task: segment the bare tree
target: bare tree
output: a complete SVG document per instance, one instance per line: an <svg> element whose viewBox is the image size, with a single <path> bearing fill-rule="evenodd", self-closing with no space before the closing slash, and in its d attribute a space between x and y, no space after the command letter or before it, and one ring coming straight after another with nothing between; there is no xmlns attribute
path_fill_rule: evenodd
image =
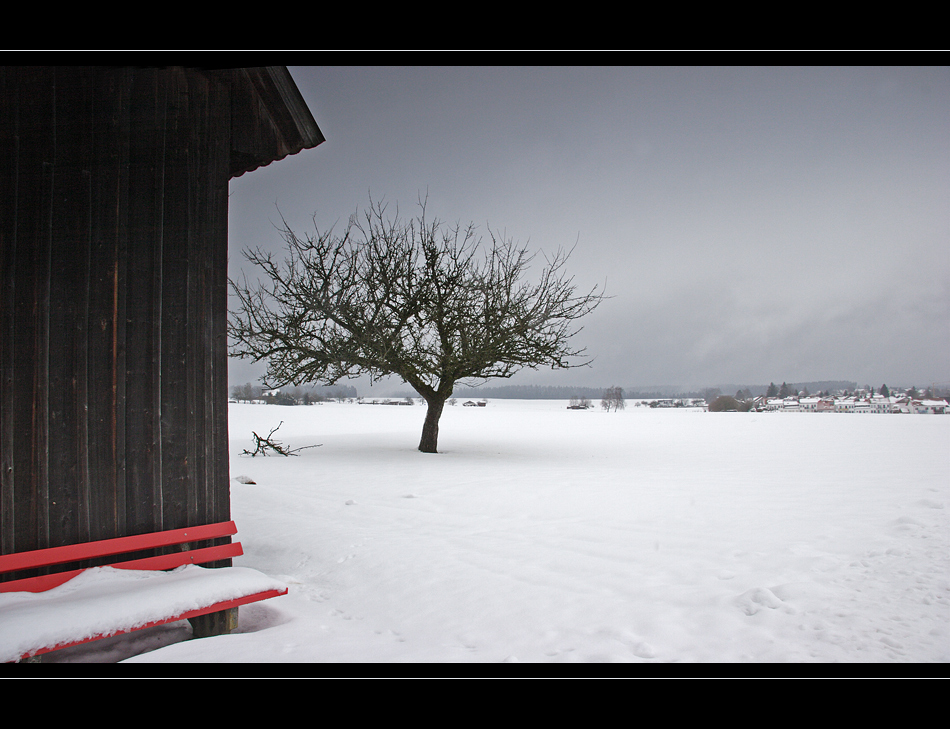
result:
<svg viewBox="0 0 950 729"><path fill-rule="evenodd" d="M238 401L249 402L259 398L261 395L260 388L252 386L249 382L244 385L232 387L232 398Z"/></svg>
<svg viewBox="0 0 950 729"><path fill-rule="evenodd" d="M607 389L604 393L601 402L601 407L608 412L612 409L615 410L625 409L625 401L622 388L616 386Z"/></svg>
<svg viewBox="0 0 950 729"><path fill-rule="evenodd" d="M596 287L582 295L564 270L570 254L560 251L545 260L535 284L522 281L534 257L527 249L489 231L490 243L483 245L472 224L465 228L427 219L424 200L417 219L387 218L385 205L371 202L361 219L354 214L342 236L320 231L300 237L283 222L282 234L289 253L283 263L259 249L245 252L245 257L263 272L263 284L230 283L240 305L229 321L233 355L268 361L265 380L271 388L289 383L318 382L333 384L342 378L368 374L373 379L395 374L416 390L428 404L419 451L437 453L439 419L456 382L510 377L523 367L569 368L590 363L573 361L585 352L571 347L571 340L580 330L575 323L590 312L604 299Z"/></svg>

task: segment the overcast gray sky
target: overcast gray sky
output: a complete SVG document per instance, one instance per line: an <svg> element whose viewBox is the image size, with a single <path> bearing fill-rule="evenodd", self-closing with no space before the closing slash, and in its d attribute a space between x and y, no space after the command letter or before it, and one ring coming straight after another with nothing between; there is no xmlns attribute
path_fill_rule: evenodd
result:
<svg viewBox="0 0 950 729"><path fill-rule="evenodd" d="M352 212L365 207L370 193L412 216L418 196L428 194L428 213L449 221L489 226L545 252L576 245L569 269L582 288L604 283L611 298L590 316L577 340L595 359L590 369L524 372L509 383L605 386L756 384L841 379L875 386L950 382L950 70L946 67L291 67L290 72L328 141L230 182L230 270L233 278L247 265L239 251L249 246L280 247L277 207L296 230L344 224ZM232 359L231 384L253 381L263 370Z"/></svg>

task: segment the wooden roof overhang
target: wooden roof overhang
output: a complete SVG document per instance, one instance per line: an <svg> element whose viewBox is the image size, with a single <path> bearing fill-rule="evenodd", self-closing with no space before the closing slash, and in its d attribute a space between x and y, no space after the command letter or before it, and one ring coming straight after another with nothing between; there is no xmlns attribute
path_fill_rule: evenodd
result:
<svg viewBox="0 0 950 729"><path fill-rule="evenodd" d="M237 68L232 71L242 83L232 83L232 109L245 109L257 105L258 114L232 114L230 176L234 178L288 156L317 146L325 140L298 88L286 67Z"/></svg>

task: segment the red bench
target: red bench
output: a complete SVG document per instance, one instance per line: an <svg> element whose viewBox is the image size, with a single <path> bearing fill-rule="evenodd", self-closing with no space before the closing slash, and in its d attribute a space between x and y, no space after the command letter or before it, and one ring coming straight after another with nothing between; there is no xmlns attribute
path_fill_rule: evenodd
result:
<svg viewBox="0 0 950 729"><path fill-rule="evenodd" d="M196 637L224 634L237 627L237 607L288 593L285 585L257 571L245 567L205 568L196 566L243 555L240 542L192 549L187 545L237 534L233 520L228 522L4 555L0 555L0 575L57 566L65 570L0 582L0 662L18 661L62 648L170 622L189 619ZM128 560L130 553L171 547L175 552ZM90 568L76 568L74 563L107 557L108 565ZM147 570L153 573L118 572L114 570Z"/></svg>

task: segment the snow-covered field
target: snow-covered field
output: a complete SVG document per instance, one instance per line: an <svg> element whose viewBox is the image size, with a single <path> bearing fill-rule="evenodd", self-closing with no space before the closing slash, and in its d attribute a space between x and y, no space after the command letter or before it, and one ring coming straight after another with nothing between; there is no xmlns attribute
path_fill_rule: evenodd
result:
<svg viewBox="0 0 950 729"><path fill-rule="evenodd" d="M240 628L231 635L192 641L185 622L62 652L57 660L130 660L149 662L947 662L950 653L950 417L787 413L717 413L632 407L620 412L566 410L567 402L492 400L485 408L445 407L438 455L417 452L424 408L333 403L307 407L230 405L232 512L246 553L234 565L254 568L289 585L290 594L240 609ZM238 455L252 445L251 430L263 435L283 421L274 437L291 448L319 444L293 457L249 457Z"/></svg>

